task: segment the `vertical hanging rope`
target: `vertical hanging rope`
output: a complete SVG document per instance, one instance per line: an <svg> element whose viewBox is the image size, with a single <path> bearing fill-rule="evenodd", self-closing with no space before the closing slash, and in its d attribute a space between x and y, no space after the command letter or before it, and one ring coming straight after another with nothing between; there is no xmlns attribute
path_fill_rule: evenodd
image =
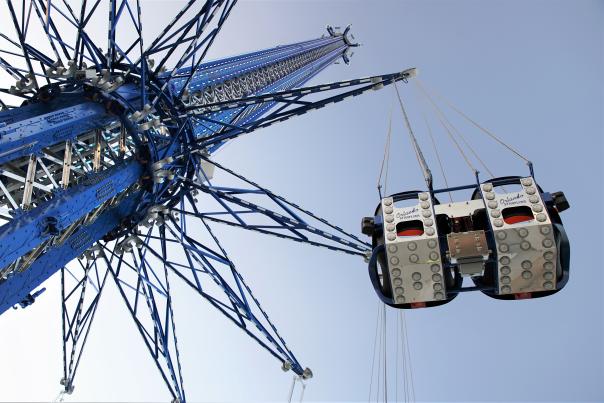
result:
<svg viewBox="0 0 604 403"><path fill-rule="evenodd" d="M306 384L300 376L296 375L294 375L292 381L289 394L288 403L292 403L296 383L300 383L301 387L301 389L298 402L303 402L304 395L306 387Z"/></svg>
<svg viewBox="0 0 604 403"><path fill-rule="evenodd" d="M398 375L399 357L399 347L400 343L399 328L399 315L396 315L395 335L396 339L395 362L395 402L398 402L398 387L399 379Z"/></svg>
<svg viewBox="0 0 604 403"><path fill-rule="evenodd" d="M383 334L384 346L383 350L384 360L384 402L387 403L388 399L388 386L387 379L388 381L387 374L387 341L386 337L387 333L387 321L386 308L386 304L383 304Z"/></svg>
<svg viewBox="0 0 604 403"><path fill-rule="evenodd" d="M381 348L381 343L378 350L378 340L380 327L381 323L380 318L381 320L380 309L380 305L379 301L377 306L376 321L376 326L374 338L374 343L372 359L371 363L370 382L369 389L368 402L371 402L374 374L376 355L379 355L379 351ZM376 400L379 399L379 377L378 380L378 392ZM380 367L378 362L378 377L380 372Z"/></svg>
<svg viewBox="0 0 604 403"><path fill-rule="evenodd" d="M379 305L378 307L378 315L376 315L376 326L374 340L373 353L371 363L370 379L369 388L368 402L372 401L371 400L371 395L373 382L374 368L376 352L379 323Z"/></svg>
<svg viewBox="0 0 604 403"><path fill-rule="evenodd" d="M401 311L401 320L403 327L402 332L404 335L404 341L405 339L404 345L406 352L407 361L407 365L409 372L409 383L411 387L409 396L411 401L415 401L414 379L413 375L413 371L411 361L411 356L409 347L408 338L407 328L405 315Z"/></svg>
<svg viewBox="0 0 604 403"><path fill-rule="evenodd" d="M380 398L381 385L382 353L381 355L382 347L382 339L383 323L380 319L380 328L379 339L378 352L377 357L378 355L377 377L377 389L376 402L378 402ZM378 309L378 316L381 318L382 315L380 314L381 302L380 305Z"/></svg>
<svg viewBox="0 0 604 403"><path fill-rule="evenodd" d="M296 380L296 376L294 375L292 379L292 383L290 388L288 400L288 403L291 403L292 401L294 391Z"/></svg>

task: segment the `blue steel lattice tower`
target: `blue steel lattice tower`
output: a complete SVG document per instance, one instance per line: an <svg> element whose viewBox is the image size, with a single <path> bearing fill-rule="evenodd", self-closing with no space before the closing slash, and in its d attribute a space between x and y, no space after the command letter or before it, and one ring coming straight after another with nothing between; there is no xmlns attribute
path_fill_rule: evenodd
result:
<svg viewBox="0 0 604 403"><path fill-rule="evenodd" d="M211 160L213 152L236 137L344 99L408 78L408 71L308 87L301 86L339 58L348 63L350 48L356 46L348 31L328 27L328 36L206 63L205 56L236 2L222 0L190 1L149 46L143 44L140 3L133 1L109 1L108 41L105 52L85 31L92 18L103 11L99 1L83 4L76 12L66 3L33 1L17 5L8 0L3 13L11 20L15 32L3 36L2 79L15 83L0 92L0 314L13 306L28 307L44 289L41 284L58 271L61 278L63 322L63 390L69 394L100 297L108 279L112 279L174 399L185 401L169 281L183 281L281 362L284 369L309 378L313 373L302 367L276 329L212 231L211 224L220 223L364 257L371 247L342 229ZM135 30L135 41L121 44L118 37L127 28ZM35 26L47 43L34 40ZM191 233L190 228L203 232L203 242ZM74 29L72 37L61 27L66 24Z"/></svg>

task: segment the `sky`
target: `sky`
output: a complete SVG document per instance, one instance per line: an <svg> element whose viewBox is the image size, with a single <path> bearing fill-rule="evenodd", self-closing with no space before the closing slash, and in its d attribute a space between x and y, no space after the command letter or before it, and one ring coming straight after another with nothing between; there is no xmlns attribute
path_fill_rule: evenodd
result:
<svg viewBox="0 0 604 403"><path fill-rule="evenodd" d="M418 67L422 81L531 158L539 184L547 191L564 191L572 207L562 215L571 244L571 278L564 290L549 298L510 302L494 300L478 293L465 294L443 307L405 312L416 399L420 401L604 401L604 308L602 264L602 218L604 78L604 1L553 1L240 1L208 57L216 58L322 36L325 25L352 25L355 37L364 45L356 49L350 65L332 65L310 83L322 83ZM215 227L226 249L301 363L316 374L307 384L304 401L367 401L378 303L362 259L229 228ZM390 113L396 98L390 86L239 138L216 155L217 161L351 231L360 232L360 218L372 214L378 202L376 185ZM190 401L285 401L293 378L280 370L281 365L182 285L174 284L173 293L187 393ZM113 286L105 292L72 394L65 401L169 401L169 396ZM27 310L11 310L0 316L0 399L7 401L51 401L60 391L61 364L59 283L57 275L47 282L47 291ZM394 109L388 191L395 192L419 188L423 183L398 110ZM524 175L527 171L522 162L459 121L459 127L495 175ZM443 184L422 118L422 111L430 112L411 83L399 86L417 135L438 183ZM450 185L471 183L473 177L442 131L433 128ZM158 30L183 3L176 1L142 1L148 28ZM396 342L393 326L386 332L392 350ZM394 323L396 312L388 308L388 323Z"/></svg>

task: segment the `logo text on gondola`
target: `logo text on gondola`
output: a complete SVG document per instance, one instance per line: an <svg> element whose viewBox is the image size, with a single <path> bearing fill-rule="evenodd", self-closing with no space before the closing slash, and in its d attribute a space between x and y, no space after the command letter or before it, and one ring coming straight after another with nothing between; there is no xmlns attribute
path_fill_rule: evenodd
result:
<svg viewBox="0 0 604 403"><path fill-rule="evenodd" d="M412 208L403 210L399 210L396 214L396 218L399 220L407 220L411 218L417 218L413 216L419 215L419 211L418 207L414 207Z"/></svg>
<svg viewBox="0 0 604 403"><path fill-rule="evenodd" d="M513 195L506 195L506 196L499 199L499 202L502 206L507 207L526 203L525 195L522 193L517 193Z"/></svg>

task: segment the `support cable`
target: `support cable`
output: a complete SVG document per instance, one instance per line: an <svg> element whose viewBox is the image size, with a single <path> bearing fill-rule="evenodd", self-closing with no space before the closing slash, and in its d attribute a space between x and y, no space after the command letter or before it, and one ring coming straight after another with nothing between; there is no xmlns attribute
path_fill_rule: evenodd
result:
<svg viewBox="0 0 604 403"><path fill-rule="evenodd" d="M377 346L378 336L378 332L380 323L379 306L379 302L376 317L376 327L375 331L374 340L373 353L371 363L370 380L369 391L368 402L371 402L371 394L372 390L374 373L376 352Z"/></svg>
<svg viewBox="0 0 604 403"><path fill-rule="evenodd" d="M296 383L300 382L301 388L298 401L300 403L302 403L303 402L305 390L306 388L306 384L300 376L296 375L294 375L290 389L288 401L288 403L292 403Z"/></svg>
<svg viewBox="0 0 604 403"><path fill-rule="evenodd" d="M383 322L381 319L380 309L381 307L381 303L379 303L378 308L378 312L377 314L380 319L380 333L378 333L378 338L379 342L377 352L378 362L377 371L377 381L376 386L377 384L376 402L378 402L380 398L381 382L382 355L381 353L382 347L382 340L381 333L383 330Z"/></svg>
<svg viewBox="0 0 604 403"><path fill-rule="evenodd" d="M440 170L444 180L445 185L448 189L449 187L448 181L440 155L438 148L435 141L431 127L424 113L422 111L423 118L425 122L427 129L435 155L436 155ZM452 195L450 191L448 193L450 202L453 202Z"/></svg>
<svg viewBox="0 0 604 403"><path fill-rule="evenodd" d="M387 379L388 381L387 374L387 341L386 337L387 333L387 327L386 304L383 304L383 340L384 344L383 348L384 364L384 402L387 403L388 401L388 386Z"/></svg>
<svg viewBox="0 0 604 403"><path fill-rule="evenodd" d="M495 176L486 164L480 157L471 145L462 134L451 122L446 116L440 107L435 103L433 99L425 89L421 87L423 92L430 101L439 114L442 118L445 123L449 126L453 133L454 133L460 138L463 143L481 165L487 172L491 177L495 177ZM417 84L418 86L421 84Z"/></svg>
<svg viewBox="0 0 604 403"><path fill-rule="evenodd" d="M437 97L441 99L448 106L464 118L477 128L504 147L521 159L525 161L526 163L531 164L531 161L525 156L518 151L513 147L506 143L493 133L472 119L454 105L447 99L441 95L437 93L435 93ZM416 78L415 82L426 94L427 92L420 80Z"/></svg>
<svg viewBox="0 0 604 403"><path fill-rule="evenodd" d="M406 351L405 355L406 355L410 378L409 379L409 383L411 387L409 396L411 401L415 401L414 379L413 375L413 371L411 361L411 357L408 340L408 335L407 330L406 319L403 313L401 312L402 333L404 334L404 347Z"/></svg>
<svg viewBox="0 0 604 403"><path fill-rule="evenodd" d="M391 133L392 131L392 107L390 111L388 129L384 150L383 158L381 164L380 171L377 183L377 187L380 199L382 198L382 191L381 193L382 185L382 176L384 173L384 194L388 195L387 194L388 174L390 158Z"/></svg>
<svg viewBox="0 0 604 403"><path fill-rule="evenodd" d="M423 174L427 185L430 190L432 190L432 175L430 170L424 158L423 154L411 127L408 116L404 107L400 93L398 89L398 85L394 82L394 88L395 88L398 100L408 131L417 159Z"/></svg>
<svg viewBox="0 0 604 403"><path fill-rule="evenodd" d="M428 100L435 111L437 116L437 118L447 133L449 137L461 155L472 172L476 175L478 172L471 162L461 146L449 128L445 123L443 119L447 120L429 95L424 88L418 85L418 87L424 95Z"/></svg>

